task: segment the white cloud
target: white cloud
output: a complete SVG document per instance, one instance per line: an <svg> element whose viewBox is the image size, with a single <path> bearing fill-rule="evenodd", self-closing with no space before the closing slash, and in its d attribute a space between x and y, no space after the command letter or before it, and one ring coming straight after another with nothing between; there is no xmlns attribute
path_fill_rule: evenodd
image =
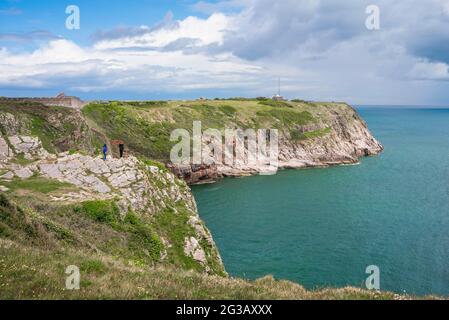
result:
<svg viewBox="0 0 449 320"><path fill-rule="evenodd" d="M449 65L445 63L434 63L426 61L422 61L424 62L419 62L414 65L409 75L414 79L423 80L449 80Z"/></svg>
<svg viewBox="0 0 449 320"><path fill-rule="evenodd" d="M185 54L181 51L165 52L150 50L145 51L137 50L115 50L92 48L82 48L69 40L53 40L31 53L13 54L5 50L0 51L1 60L0 65L0 85L5 86L36 87L55 86L61 83L69 83L74 85L70 88L85 91L119 89L125 88L131 91L147 91L157 89L163 91L181 91L193 88L216 88L218 84L224 88L231 88L244 78L256 78L261 72L261 68L245 62L231 55L225 54L207 55L203 53Z"/></svg>
<svg viewBox="0 0 449 320"><path fill-rule="evenodd" d="M119 28L95 34L93 45L82 47L66 39L51 39L36 50L18 54L0 48L0 87L21 87L58 88L64 84L66 91L74 90L88 92L124 90L131 92L181 92L208 90L214 92L226 90L236 96L252 96L275 94L277 77L281 76L283 92L286 96L320 100L344 100L349 98L351 103L418 103L429 96L424 87L418 87L415 80L447 80L449 57L449 0L407 1L395 2L378 0L381 11L381 30L373 32L365 28L366 6L372 2L367 0L353 1L285 0L277 2L269 0L247 0L240 2L230 0L211 3L202 1L193 6L199 10L213 13L205 19L193 16L173 22L173 15L169 12L162 23L154 27L142 26ZM448 89L440 91L441 100L449 99Z"/></svg>
<svg viewBox="0 0 449 320"><path fill-rule="evenodd" d="M162 48L181 39L190 39L195 40L194 46L205 46L213 44L222 45L223 41L224 33L231 30L230 18L221 13L216 13L211 15L208 19L202 19L191 16L179 22L173 26L160 28L152 31L147 27L140 27L149 31L140 35L128 37L123 37L118 39L102 40L95 45L96 49L105 50L103 49L132 48Z"/></svg>

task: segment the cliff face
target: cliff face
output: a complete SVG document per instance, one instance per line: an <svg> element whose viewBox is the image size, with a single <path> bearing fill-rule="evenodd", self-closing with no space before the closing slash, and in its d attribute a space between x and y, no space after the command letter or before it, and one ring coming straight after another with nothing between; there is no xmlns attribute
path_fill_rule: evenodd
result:
<svg viewBox="0 0 449 320"><path fill-rule="evenodd" d="M376 155L383 151L383 146L373 137L366 124L353 107L343 104L329 106L323 105L317 105L313 112L315 121L302 125L298 125L280 131L279 138L279 146L278 169L316 167L323 167L342 164L357 164L360 157ZM222 177L251 175L266 173L266 166L250 165L246 163L236 163L228 165L222 163L209 165L168 165L175 174L192 184L212 182Z"/></svg>
<svg viewBox="0 0 449 320"><path fill-rule="evenodd" d="M344 106L337 110L327 110L326 114L321 113L318 121L311 125L299 126L297 129L304 138L302 139L293 139L291 131L289 135L281 132L279 143L279 169L288 168L320 167L332 165L357 163L360 157L375 155L381 152L383 149L382 145L375 139L369 131L365 123L354 109L348 106ZM260 169L256 167L240 167L219 166L217 169L219 175L227 176L230 175L237 175L248 172L253 173L259 173Z"/></svg>

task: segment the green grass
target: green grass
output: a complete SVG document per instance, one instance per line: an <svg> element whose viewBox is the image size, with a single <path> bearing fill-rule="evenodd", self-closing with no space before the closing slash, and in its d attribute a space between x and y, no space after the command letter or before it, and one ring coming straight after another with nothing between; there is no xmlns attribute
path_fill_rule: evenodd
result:
<svg viewBox="0 0 449 320"><path fill-rule="evenodd" d="M126 239L126 251L121 250L122 254L141 264L154 263L159 261L163 249L163 245L158 235L153 229L152 225L147 221L130 210L124 217L121 217L119 207L112 201L97 200L95 201L87 201L78 206L74 206L74 212L78 214L83 214L96 222L107 225L114 231L125 235Z"/></svg>
<svg viewBox="0 0 449 320"><path fill-rule="evenodd" d="M15 156L15 157L10 160L11 163L20 164L18 165L24 166L28 165L36 161L32 159L26 159L24 154L22 153L20 153Z"/></svg>
<svg viewBox="0 0 449 320"><path fill-rule="evenodd" d="M283 108L274 108L267 111L260 111L256 114L261 118L274 118L278 120L276 124L277 127L282 128L293 126L304 125L309 123L314 120L313 116L307 111L303 111L301 112L294 110Z"/></svg>
<svg viewBox="0 0 449 320"><path fill-rule="evenodd" d="M106 273L107 269L106 265L100 260L98 259L89 259L82 261L79 266L80 272L91 274L91 273L102 274Z"/></svg>
<svg viewBox="0 0 449 320"><path fill-rule="evenodd" d="M171 209L168 209L155 217L154 225L159 234L167 239L172 245L172 246L166 250L169 252L169 261L171 264L179 266L185 269L191 269L199 271L203 268L191 257L187 257L184 253L184 242L186 237L189 237L194 234L194 230L188 223L189 216L184 212L178 213Z"/></svg>
<svg viewBox="0 0 449 320"><path fill-rule="evenodd" d="M222 105L224 106L219 106L219 110L225 114L225 115L230 117L234 116L237 112L237 109L231 106L227 105Z"/></svg>
<svg viewBox="0 0 449 320"><path fill-rule="evenodd" d="M31 121L32 125L31 126L31 135L38 136L41 141L44 148L50 152L55 152L56 150L52 143L55 139L58 133L52 128L44 118L40 117L34 117Z"/></svg>
<svg viewBox="0 0 449 320"><path fill-rule="evenodd" d="M29 178L24 180L16 178L9 182L3 182L1 183L12 191L25 190L46 194L52 193L61 189L74 189L73 185L67 183L63 183L56 180L51 179L47 179L43 177L39 176L33 176Z"/></svg>
<svg viewBox="0 0 449 320"><path fill-rule="evenodd" d="M292 130L291 132L291 136L292 140L305 140L317 138L322 137L327 135L331 132L331 128L323 128L325 129L320 129L318 130L301 133L296 130Z"/></svg>
<svg viewBox="0 0 449 320"><path fill-rule="evenodd" d="M173 143L169 142L169 136L175 126L165 121L157 123L153 123L144 119L139 113L146 113L148 110L144 108L121 105L120 106L110 105L93 104L87 106L83 109L83 113L99 126L107 135L110 139L115 140L119 139L124 141L126 146L138 154L154 159L167 159Z"/></svg>
<svg viewBox="0 0 449 320"><path fill-rule="evenodd" d="M378 300L409 299L414 297L398 295L388 292L367 291L360 288L352 288L307 290L300 285L289 281L277 280L269 276L252 281L204 274L182 270L168 266L151 267L147 266L134 267L109 256L92 253L88 254L75 250L51 251L28 248L0 239L0 299L95 299L166 299L199 300L203 299L234 300L272 300L285 299L289 300L320 299L343 300ZM80 266L81 278L80 290L65 290L66 268L70 265ZM423 299L435 299L436 297L428 296Z"/></svg>
<svg viewBox="0 0 449 320"><path fill-rule="evenodd" d="M127 102L120 102L97 104L90 104L83 108L83 115L98 127L111 139L117 139L124 140L126 145L134 154L165 163L169 160L170 152L175 142L170 141L170 133L176 129L185 129L192 133L193 121L201 121L202 131L212 128L220 130L227 128L255 129L264 128L271 129L276 128L287 132L294 127L304 125L315 121L313 115L307 110L299 106L285 102L268 99L230 99L226 100L188 101L170 101L164 104L152 103L150 107L143 107Z"/></svg>
<svg viewBox="0 0 449 320"><path fill-rule="evenodd" d="M72 244L76 243L76 239L69 230L32 210L28 208L23 208L11 201L4 195L0 194L0 238L11 239L27 245L36 246L42 248L52 248L57 247L59 241Z"/></svg>
<svg viewBox="0 0 449 320"><path fill-rule="evenodd" d="M288 102L282 101L278 101L270 99L261 99L263 100L259 100L259 104L265 105L278 108L283 107L285 107L292 108L292 104L291 106Z"/></svg>
<svg viewBox="0 0 449 320"><path fill-rule="evenodd" d="M120 218L120 213L119 209L115 203L111 201L96 200L92 201L88 201L84 202L79 206L75 206L75 212L82 213L94 220L98 222L111 224L118 221Z"/></svg>
<svg viewBox="0 0 449 320"><path fill-rule="evenodd" d="M124 222L123 228L132 235L129 242L129 249L134 251L135 255L144 261L149 257L151 261L160 261L161 253L164 248L163 244L159 236L153 228L152 224L146 222L133 212L131 210L126 216Z"/></svg>
<svg viewBox="0 0 449 320"><path fill-rule="evenodd" d="M127 102L125 103L131 106L143 108L152 108L163 107L167 105L169 103L166 101L130 101L132 102ZM120 102L117 103L120 104Z"/></svg>
<svg viewBox="0 0 449 320"><path fill-rule="evenodd" d="M204 271L203 267L193 260L188 264L176 264L185 258L183 251L184 237L176 238L177 234L183 235L183 228L186 228L187 213L181 212L176 216L167 216L168 219L179 219L183 217L184 225L180 226L178 222L171 224L164 226L156 225L154 217L149 217L129 211L125 216L120 216L117 205L112 201L88 201L79 205L49 204L42 202L36 198L29 201L20 197L14 197L14 201L9 200L4 194L0 194L0 238L10 239L30 246L85 250L95 248L96 252L118 257L135 265L151 265L164 264L176 266L180 268ZM161 234L169 241L174 250L167 249L167 259L162 261L161 256L165 248L161 238ZM29 207L16 204L26 200ZM172 230L172 226L181 227L180 230ZM165 213L160 213L156 215L165 215ZM193 234L189 228L189 235Z"/></svg>
<svg viewBox="0 0 449 320"><path fill-rule="evenodd" d="M164 164L160 162L144 158L139 159L146 165L149 166L157 167L160 171L164 173L168 172L168 170Z"/></svg>

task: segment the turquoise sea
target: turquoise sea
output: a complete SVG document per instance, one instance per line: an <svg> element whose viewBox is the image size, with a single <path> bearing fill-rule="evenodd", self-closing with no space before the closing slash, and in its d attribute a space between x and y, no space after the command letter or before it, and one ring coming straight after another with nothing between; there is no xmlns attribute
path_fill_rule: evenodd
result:
<svg viewBox="0 0 449 320"><path fill-rule="evenodd" d="M290 279L312 289L328 286L340 287L347 285L362 287L367 276L364 269L371 264L380 267L380 289L421 295L426 294L449 295L449 109L363 108L359 110L374 135L386 148L380 156L363 159L360 165L335 167L323 169L285 170L274 176L260 176L223 180L215 184L193 187L200 214L210 229L219 248L227 271L233 276L254 279L269 274L278 279Z"/></svg>

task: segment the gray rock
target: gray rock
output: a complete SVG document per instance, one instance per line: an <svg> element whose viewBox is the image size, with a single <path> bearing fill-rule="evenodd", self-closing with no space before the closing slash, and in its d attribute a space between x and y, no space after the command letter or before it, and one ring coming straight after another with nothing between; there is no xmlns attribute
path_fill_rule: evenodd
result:
<svg viewBox="0 0 449 320"><path fill-rule="evenodd" d="M35 137L25 136L11 136L7 138L17 153L23 153L25 158L31 160L37 158L42 159L48 157L49 153L43 148L39 138Z"/></svg>
<svg viewBox="0 0 449 320"><path fill-rule="evenodd" d="M10 171L6 173L1 176L0 175L0 179L5 180L10 180L14 178L14 173Z"/></svg>
<svg viewBox="0 0 449 320"><path fill-rule="evenodd" d="M34 175L33 171L28 168L24 167L26 168L21 168L17 170L14 171L15 175L22 179L27 179Z"/></svg>
<svg viewBox="0 0 449 320"><path fill-rule="evenodd" d="M201 247L198 241L195 237L191 237L189 238L185 238L184 252L186 255L191 257L197 261L198 261L202 263L207 263L206 256L204 251Z"/></svg>
<svg viewBox="0 0 449 320"><path fill-rule="evenodd" d="M0 113L0 123L1 123L4 130L5 130L5 134L10 135L16 135L22 130L20 130L22 125L21 124L14 116L13 114L5 112L1 112L3 113Z"/></svg>
<svg viewBox="0 0 449 320"><path fill-rule="evenodd" d="M107 193L111 192L111 189L103 182L98 179L97 180L92 186L93 190L100 193Z"/></svg>
<svg viewBox="0 0 449 320"><path fill-rule="evenodd" d="M5 140L0 135L0 160L3 160L11 158L13 156L13 152L9 147L9 146Z"/></svg>
<svg viewBox="0 0 449 320"><path fill-rule="evenodd" d="M63 175L59 169L58 165L56 164L40 164L39 167L40 170L43 175L46 176L50 178L57 179L59 180L63 178Z"/></svg>
<svg viewBox="0 0 449 320"><path fill-rule="evenodd" d="M149 166L147 167L150 172L154 174L160 173L159 172L159 168L155 166Z"/></svg>

